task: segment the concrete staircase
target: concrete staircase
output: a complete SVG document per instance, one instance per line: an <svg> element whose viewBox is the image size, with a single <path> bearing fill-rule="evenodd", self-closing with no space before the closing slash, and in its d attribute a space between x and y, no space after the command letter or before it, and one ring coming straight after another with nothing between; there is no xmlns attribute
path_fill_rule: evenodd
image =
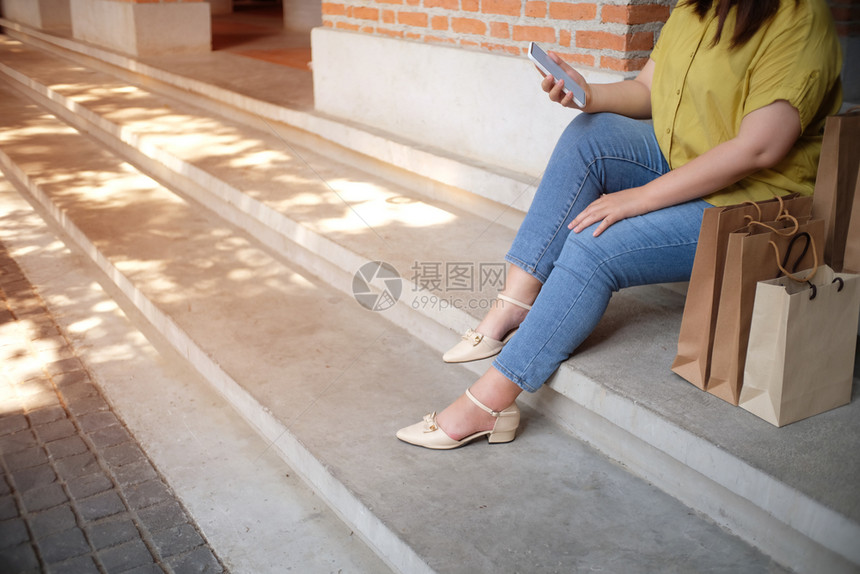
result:
<svg viewBox="0 0 860 574"><path fill-rule="evenodd" d="M599 328L540 393L523 397L525 423L516 442L495 449L484 443L440 454L399 443L393 432L457 397L489 363L447 366L438 357L484 310L496 291L495 285L445 286L445 263L476 271L499 264L533 190L534 181L312 112L310 73L223 54L139 61L0 20L7 33L0 41L0 167L7 178L44 209L135 307L395 572L568 572L595 569L616 572L860 572L860 422L858 402L779 430L687 384L669 371L684 301L683 286L656 286L619 292ZM356 305L354 275L366 262L387 261L403 278L398 304L377 313ZM428 279L434 269L443 272L439 286ZM375 281L372 294L386 286Z"/></svg>

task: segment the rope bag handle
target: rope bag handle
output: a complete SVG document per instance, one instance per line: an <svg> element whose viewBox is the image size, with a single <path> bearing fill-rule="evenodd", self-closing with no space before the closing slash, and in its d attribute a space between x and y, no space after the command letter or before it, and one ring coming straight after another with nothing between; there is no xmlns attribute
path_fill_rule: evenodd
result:
<svg viewBox="0 0 860 574"><path fill-rule="evenodd" d="M748 222L748 227L751 228L756 226L764 228L778 235L785 237L789 237L794 236L798 233L800 224L797 218L787 213L783 213L776 218L776 221L790 221L793 225L789 227L781 229L772 226L762 222L753 220ZM744 216L748 218L749 216Z"/></svg>
<svg viewBox="0 0 860 574"><path fill-rule="evenodd" d="M790 242L786 251L784 257L780 258L779 248L774 241L768 241L774 251L778 268L787 277L798 282L810 282L817 272L819 265L818 255L814 240L808 232L802 232L795 235ZM813 249L813 266L812 271L802 278L795 275L798 266L808 251L810 247ZM807 240L803 250L800 255L796 260L790 273L786 268L796 241L803 237Z"/></svg>
<svg viewBox="0 0 860 574"><path fill-rule="evenodd" d="M795 226L795 230L790 233L785 233L772 227L766 225L762 222L763 216L762 209L758 202L750 201L743 202L743 205L750 205L754 207L757 213L755 216L749 215L744 215L745 226L749 226L753 224L757 224L762 225L782 236L790 236L797 232L799 225L796 218L790 214L786 208L784 200L782 196L776 195L773 197L779 202L779 210L777 215L773 221L789 220L794 222Z"/></svg>

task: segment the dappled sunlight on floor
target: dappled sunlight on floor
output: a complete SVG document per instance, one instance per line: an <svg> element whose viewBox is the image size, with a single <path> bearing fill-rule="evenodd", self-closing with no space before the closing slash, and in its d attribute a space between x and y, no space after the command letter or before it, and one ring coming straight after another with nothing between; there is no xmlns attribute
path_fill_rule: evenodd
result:
<svg viewBox="0 0 860 574"><path fill-rule="evenodd" d="M45 302L22 274L22 279L13 283L14 290L7 283L2 292L7 302L16 312L15 321L4 315L5 320L0 319L0 387L0 411L25 407L30 410L44 406L45 401L56 400L49 377L59 372L53 365L59 365L73 357L67 341L47 314ZM43 220L31 211L7 210L0 208L0 241L11 242L13 238L18 247L9 249L9 256L38 261L41 268L50 270L52 276L63 272L56 267L57 257L68 252L68 247L61 241L40 242L38 230L44 225ZM86 333L92 337L109 337L103 326L105 315L121 313L115 301L104 300L88 308L82 309L84 317L70 323L67 328L70 335ZM134 357L134 345L122 340L111 338L98 348L99 362L122 362ZM86 293L100 292L101 288L97 283L75 285L74 293L54 295L49 303L60 308L86 301ZM0 176L0 198L17 195L6 180ZM39 388L50 393L40 395ZM9 266L3 269L4 274L9 273ZM0 301L0 310L5 306Z"/></svg>
<svg viewBox="0 0 860 574"><path fill-rule="evenodd" d="M350 206L349 212L340 217L323 219L318 221L319 228L324 231L348 231L370 226L376 228L396 224L416 228L440 225L453 222L457 217L451 212L417 200L394 195L391 191L373 183L345 180L332 180L327 183L345 204Z"/></svg>
<svg viewBox="0 0 860 574"><path fill-rule="evenodd" d="M389 228L386 239L416 241L422 238L401 236L409 230L441 226L453 222L457 217L448 208L401 196L382 180L346 168L343 173L332 172L329 161L310 150L296 148L272 128L271 133L256 132L197 113L178 103L166 104L165 99L113 79L102 83L80 84L52 76L44 79L50 87L115 123L126 141L136 141L146 149L158 149L211 173L241 192L322 233L360 235L370 226L379 234L381 226ZM74 181L91 187L86 196L92 200L108 201L111 193L103 177L79 167L74 172ZM68 177L54 169L54 178ZM20 134L12 130L5 137L15 137ZM120 182L112 182L109 186L121 186ZM139 185L130 180L127 185Z"/></svg>
<svg viewBox="0 0 860 574"><path fill-rule="evenodd" d="M25 322L14 321L10 316L0 327L0 361L3 367L0 377L0 416L20 410L20 406L25 400L28 393L24 390L24 381L32 381L44 376L39 363L32 356L29 349L17 342L23 339L28 340L30 336Z"/></svg>
<svg viewBox="0 0 860 574"><path fill-rule="evenodd" d="M236 124L114 78L96 73L84 83L47 68L34 78L84 110L90 110L105 128L175 172L276 229L289 231L289 237L317 242L312 233L343 246L368 261L385 260L407 277L412 270L451 261L477 269L480 263L503 264L497 245L509 243L511 231L475 218L476 225L462 225L467 215L458 208L410 194L384 178L332 160L325 151L293 143L291 129L273 122L258 130ZM190 311L201 303L188 300L240 290L251 296L265 285L290 292L304 282L265 273L274 261L246 242L222 225L198 225L208 212L182 196L159 191L159 184L118 159L73 150L59 160L49 152L59 138L75 139L71 128L55 127L55 134L43 127L50 117L33 111L28 120L0 133L0 142L14 148L17 162L34 167L34 180L63 209L74 213L79 224L94 230L93 241L122 273L146 284L161 304ZM229 259L240 266L219 277L213 271ZM490 285L465 297L484 297L496 288ZM211 250L204 258L195 246L204 244Z"/></svg>
<svg viewBox="0 0 860 574"><path fill-rule="evenodd" d="M57 363L69 357L58 332L48 317L42 301L6 251L6 247L0 244L0 366L0 417L13 413L34 410L54 404L56 400L50 375L44 366ZM14 222L8 221L4 214L0 214L0 221L4 228L15 227Z"/></svg>
<svg viewBox="0 0 860 574"><path fill-rule="evenodd" d="M344 369L356 359L334 351L345 348L356 338L339 326L321 342L306 338L331 327L351 324L341 315L350 308L332 301L332 297L320 297L320 282L281 263L227 224L200 208L157 186L145 176L123 174L121 162L81 139L65 145L55 132L28 133L26 125L41 126L46 119L33 109L2 150L27 172L34 165L39 192L56 204L67 224L77 226L105 259L103 270L143 309L159 310L181 325L195 340L209 340L225 349L218 356L223 365L232 365L260 384L261 390L283 388L284 381L258 369L241 350L251 343L290 378L290 392L277 397L287 417L297 417L319 398L320 390L315 382L330 369ZM100 313L113 311L93 309L86 317L72 322L68 332L98 338L103 324ZM94 361L122 361L128 350L121 341L107 341L92 353ZM54 162L43 163L30 150L42 140L54 149ZM282 339L285 328L302 336L287 346L270 347L269 342ZM298 361L317 354L328 357L324 364ZM51 256L42 246L30 252L30 257ZM75 179L75 169L88 174L83 180ZM381 322L380 317L368 317L371 324ZM10 234L17 231L4 222L4 227ZM57 154L58 146L66 148L68 153ZM225 331L224 320L234 325ZM61 136L64 128L56 124ZM137 184L129 184L136 176Z"/></svg>

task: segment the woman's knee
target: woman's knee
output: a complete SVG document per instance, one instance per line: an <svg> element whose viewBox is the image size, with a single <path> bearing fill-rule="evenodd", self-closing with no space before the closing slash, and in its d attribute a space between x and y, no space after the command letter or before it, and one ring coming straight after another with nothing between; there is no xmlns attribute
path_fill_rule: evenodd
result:
<svg viewBox="0 0 860 574"><path fill-rule="evenodd" d="M632 260L636 260L636 253L631 251L626 240L625 225L616 224L597 237L592 236L593 227L579 233L569 232L562 251L554 264L592 289L596 289L611 294L629 285L629 276Z"/></svg>
<svg viewBox="0 0 860 574"><path fill-rule="evenodd" d="M570 122L562 134L556 147L556 153L566 156L562 161L569 162L577 158L586 165L590 165L597 159L607 157L637 159L650 155L641 142L647 141L649 136L654 136L650 126L640 121L610 113L585 114L581 112Z"/></svg>
<svg viewBox="0 0 860 574"><path fill-rule="evenodd" d="M613 113L596 113L592 114L584 113L580 113L569 123L565 131L569 131L579 137L586 135L593 135L600 139L619 134L624 134L631 130L641 126L642 122L637 120Z"/></svg>
<svg viewBox="0 0 860 574"><path fill-rule="evenodd" d="M555 264L586 279L594 286L614 292L632 286L688 280L696 248L699 226L693 222L701 222L699 205L685 205L671 209L678 212L678 217L672 217L663 210L635 218L620 221L607 228L599 237L592 237L593 226L578 233L570 232Z"/></svg>
<svg viewBox="0 0 860 574"><path fill-rule="evenodd" d="M563 142L570 146L580 141L587 143L594 140L595 137L601 137L601 127L613 121L609 118L615 114L595 114L579 113L568 124L561 136L560 143Z"/></svg>

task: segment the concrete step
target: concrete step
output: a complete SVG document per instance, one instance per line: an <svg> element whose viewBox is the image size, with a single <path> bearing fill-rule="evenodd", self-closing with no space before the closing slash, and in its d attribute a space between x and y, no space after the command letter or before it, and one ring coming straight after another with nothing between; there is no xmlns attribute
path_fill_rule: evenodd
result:
<svg viewBox="0 0 860 574"><path fill-rule="evenodd" d="M619 571L783 571L768 557L528 409L525 434L506 448L477 445L441 456L397 442L392 432L417 415L416 403L439 404L454 396L472 377L466 369L452 368L440 382L438 354L424 343L309 274L275 259L245 234L156 183L94 142L2 85L0 158L9 177L31 194L157 328L198 369L334 508L395 570L404 572L575 571L610 565Z"/></svg>
<svg viewBox="0 0 860 574"><path fill-rule="evenodd" d="M432 148L365 125L314 112L312 75L310 71L274 65L225 52L189 56L181 55L135 59L72 39L70 31L54 30L49 34L0 18L0 26L8 36L56 53L65 54L98 69L105 69L136 84L157 85L159 90L185 98L192 95L196 105L230 118L259 125L261 121L281 123L339 145L342 152L349 150L341 159L350 160L357 156L378 160L374 171L384 171L389 178L405 178L413 186L422 186L422 192L432 197L454 199L465 208L486 215L487 206L475 198L485 198L504 206L498 220L504 223L509 210L525 211L530 204L536 177L465 159L444 149Z"/></svg>
<svg viewBox="0 0 860 574"><path fill-rule="evenodd" d="M845 567L844 557L857 565L852 541L857 533L857 493L852 481L858 460L843 453L856 451L856 421L851 406L778 430L687 385L668 372L684 298L678 292L660 287L629 290L615 298L605 321L591 339L560 371L547 390L527 399L566 428L681 500L745 537L785 564L813 572L823 559ZM290 141L295 132L267 120L264 131L218 119L170 100L88 70L88 84L70 76L67 66L22 48L1 58L7 73L54 107L70 121L86 120L85 128L107 141L125 141L124 149L161 178L176 184L178 172L191 184L176 187L257 236L280 254L285 253L331 285L349 294L352 274L364 261L382 258L403 271L416 262L462 261L462 244L475 245L469 230L488 229L487 251L470 253L470 263L493 262L510 242L510 225L495 225L464 210L428 200L421 194L346 166L330 164L330 153L319 156ZM266 181L291 181L296 172L280 158L265 157L284 146L299 158L311 158L300 172L313 197L332 196L330 172L359 186L372 214L383 222L369 230L360 217L344 226L319 227L320 221L331 221L331 205L302 205L299 214L283 188L266 188L264 181L249 189L249 164L266 173ZM382 314L438 351L446 348L481 309L425 309L420 298L445 294L414 292L410 302ZM195 135L206 142L239 141L259 146L249 151L225 148L221 156L199 157L202 150L186 144ZM420 237L421 228L407 225L417 218L431 222L431 235ZM217 201L200 188L229 190ZM484 302L490 296L486 289L463 301ZM171 136L179 120L183 126L182 142ZM487 365L479 363L460 370L482 371ZM800 469L794 463L799 457L808 462ZM313 168L315 163L333 171Z"/></svg>
<svg viewBox="0 0 860 574"><path fill-rule="evenodd" d="M111 407L91 417L81 436L92 435L93 420L112 421L115 414L156 468L133 456L123 460L111 459L113 473L127 496L130 491L126 487L157 474L164 479L222 558L227 571L234 574L291 571L316 574L341 572L378 573L390 571L382 560L308 487L258 433L237 416L235 410L144 320L130 303L120 308L111 294L116 289L87 257L65 238L0 173L0 240L44 301L65 336L59 349L56 337L45 339L45 315L18 317L18 327L26 324L34 337L32 354L57 368L55 361L82 365ZM171 502L150 506L136 516L141 529L164 539L164 530L184 521L171 493ZM199 548L180 562L176 556L163 563L167 572L210 571L211 562L205 551ZM106 548L95 542L102 560L112 556L115 563L109 571L122 571L117 559L124 559L127 566L140 557L133 544ZM60 549L69 539L56 536L46 539L43 532L33 532L43 556L65 556ZM5 363L9 348L27 344L16 340L5 322L0 348L5 350L0 380L11 373ZM75 562L49 566L42 571L90 572ZM89 494L70 487L69 496L80 509ZM2 540L0 558L7 572L17 571L3 559L13 554ZM29 517L36 526L65 505ZM94 453L103 457L111 451L101 441L93 444ZM31 489L23 494L30 509L37 508ZM71 407L71 414L82 426L88 417ZM17 353L13 362L20 369L28 355ZM59 531L69 525L55 519L51 522ZM94 524L89 520L81 525L91 532ZM0 412L8 413L5 393ZM113 523L122 533L122 521ZM161 500L156 495L147 504Z"/></svg>

